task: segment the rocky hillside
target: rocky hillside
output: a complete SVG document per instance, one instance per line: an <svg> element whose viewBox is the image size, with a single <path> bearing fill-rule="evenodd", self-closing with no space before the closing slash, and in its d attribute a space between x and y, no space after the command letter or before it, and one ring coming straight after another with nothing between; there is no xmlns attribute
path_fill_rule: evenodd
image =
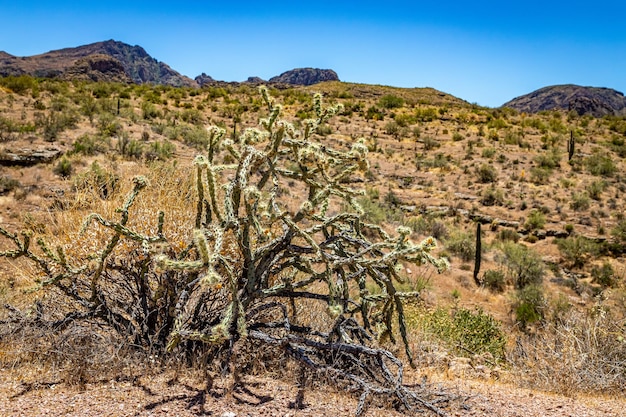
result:
<svg viewBox="0 0 626 417"><path fill-rule="evenodd" d="M626 115L626 99L623 93L608 88L586 87L569 84L545 87L528 94L518 97L504 104L503 107L507 107L528 113L535 113L546 110L573 110L579 115L591 115L597 117L608 115Z"/></svg>
<svg viewBox="0 0 626 417"><path fill-rule="evenodd" d="M339 81L338 75L335 71L328 69L306 68L298 68L282 73L281 75L270 78L269 83L279 83L295 85L302 85L306 86L316 84L325 81Z"/></svg>
<svg viewBox="0 0 626 417"><path fill-rule="evenodd" d="M56 77L71 78L73 74L80 74L79 78L95 79L105 81L122 81L119 71L109 71L118 65L112 60L117 61L130 81L140 84L146 83L176 86L198 86L195 81L171 69L168 65L153 58L141 46L133 46L113 40L51 51L43 54L26 57L17 57L4 52L0 52L0 76L17 75L27 74L39 77ZM99 57L84 61L88 57L99 54ZM103 59L102 55L110 56L113 60ZM94 64L97 68L91 68ZM104 67L108 68L103 72ZM106 77L111 74L111 78Z"/></svg>

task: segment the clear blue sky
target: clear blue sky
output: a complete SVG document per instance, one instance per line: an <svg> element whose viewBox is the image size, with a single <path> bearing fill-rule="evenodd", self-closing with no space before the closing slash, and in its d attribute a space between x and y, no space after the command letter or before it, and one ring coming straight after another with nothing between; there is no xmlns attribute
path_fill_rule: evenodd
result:
<svg viewBox="0 0 626 417"><path fill-rule="evenodd" d="M359 1L318 1L240 2L224 0L218 2L166 1L36 1L0 0L0 50L20 57L110 39L141 46L152 56L192 79L203 71L217 80L242 81L251 75L266 79L297 67L333 68L343 81L410 87L432 87L477 104L495 107L515 97L548 85L570 83L626 90L626 1L482 1Z"/></svg>

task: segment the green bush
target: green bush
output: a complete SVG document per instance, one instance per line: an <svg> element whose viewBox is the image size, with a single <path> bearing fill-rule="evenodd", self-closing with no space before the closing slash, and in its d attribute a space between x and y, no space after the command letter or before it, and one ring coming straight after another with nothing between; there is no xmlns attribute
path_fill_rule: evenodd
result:
<svg viewBox="0 0 626 417"><path fill-rule="evenodd" d="M607 177L613 176L617 169L614 163L610 157L598 151L596 151L590 156L586 158L584 162L587 169L592 175Z"/></svg>
<svg viewBox="0 0 626 417"><path fill-rule="evenodd" d="M541 229L545 226L546 220L545 216L540 210L532 209L526 221L524 226L529 230L534 230Z"/></svg>
<svg viewBox="0 0 626 417"><path fill-rule="evenodd" d="M382 97L379 100L378 105L386 109L390 109L399 108L403 106L404 104L404 99L400 97L393 95L386 95Z"/></svg>
<svg viewBox="0 0 626 417"><path fill-rule="evenodd" d="M546 306L546 302L542 287L536 284L532 284L519 289L516 294L516 301L514 307L516 319L524 329L530 324L543 320Z"/></svg>
<svg viewBox="0 0 626 417"><path fill-rule="evenodd" d="M53 169L53 172L57 175L62 176L60 177L66 178L72 175L74 168L72 162L68 158L64 156L57 163Z"/></svg>
<svg viewBox="0 0 626 417"><path fill-rule="evenodd" d="M589 209L591 202L588 193L585 191L581 192L574 192L572 195L572 199L570 203L570 208L575 211L584 211Z"/></svg>
<svg viewBox="0 0 626 417"><path fill-rule="evenodd" d="M524 245L510 242L504 242L502 250L503 254L502 263L507 267L507 276L518 290L532 284L540 284L543 280L545 273L545 266L539 254Z"/></svg>
<svg viewBox="0 0 626 417"><path fill-rule="evenodd" d="M505 361L506 336L500 322L487 313L479 309L474 311L462 308L452 311L440 308L425 314L421 312L417 313L423 315L417 321L416 325L444 342L459 355L466 356L471 352L477 354L490 353L497 362Z"/></svg>
<svg viewBox="0 0 626 417"><path fill-rule="evenodd" d="M493 291L498 292L503 292L506 287L506 276L504 272L500 270L486 270L483 276L483 285L487 288Z"/></svg>
<svg viewBox="0 0 626 417"><path fill-rule="evenodd" d="M476 171L478 178L479 182L484 183L491 183L496 181L498 176L497 170L494 166L489 164L484 163L479 166Z"/></svg>
<svg viewBox="0 0 626 417"><path fill-rule="evenodd" d="M598 284L605 288L609 287L610 288L616 287L618 283L618 280L615 274L614 268L612 266L610 262L605 262L600 266L594 266L591 271L591 274L593 278L593 282Z"/></svg>
<svg viewBox="0 0 626 417"><path fill-rule="evenodd" d="M462 261L467 262L474 259L476 249L475 236L472 232L456 231L449 236L445 241L445 247L451 252L459 257Z"/></svg>
<svg viewBox="0 0 626 417"><path fill-rule="evenodd" d="M562 239L556 239L556 243L561 254L571 267L580 268L584 266L589 260L589 259L598 255L600 250L599 245L591 240L583 236L572 236Z"/></svg>

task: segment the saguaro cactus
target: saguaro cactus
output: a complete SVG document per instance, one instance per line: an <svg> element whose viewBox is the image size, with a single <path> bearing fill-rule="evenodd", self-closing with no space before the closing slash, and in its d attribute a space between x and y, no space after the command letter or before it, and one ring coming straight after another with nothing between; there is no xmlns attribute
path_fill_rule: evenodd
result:
<svg viewBox="0 0 626 417"><path fill-rule="evenodd" d="M571 161L575 151L575 143L574 132L570 130L570 137L567 144L568 156L568 161Z"/></svg>
<svg viewBox="0 0 626 417"><path fill-rule="evenodd" d="M478 276L480 271L482 254L481 253L482 250L481 245L481 223L477 222L476 232L475 255L474 269L473 274L473 278L477 285L481 285L482 284Z"/></svg>

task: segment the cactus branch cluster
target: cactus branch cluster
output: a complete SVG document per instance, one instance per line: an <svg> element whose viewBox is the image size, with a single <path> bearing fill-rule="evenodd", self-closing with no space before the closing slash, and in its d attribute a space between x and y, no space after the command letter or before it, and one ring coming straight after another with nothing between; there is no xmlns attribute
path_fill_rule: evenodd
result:
<svg viewBox="0 0 626 417"><path fill-rule="evenodd" d="M394 237L378 226L365 223L357 199L362 192L349 186L351 176L368 168L367 147L359 141L343 151L331 148L315 130L340 110L339 106L323 107L321 95L314 96L315 117L304 121L301 130L281 119L281 106L274 103L266 87L259 89L269 115L260 121L260 128L245 130L236 141L226 138L224 129L210 128L208 150L194 160L197 206L186 249L174 251L163 232L164 213L158 215L158 234L149 237L127 227L131 206L147 183L139 177L114 222L94 213L88 217L83 228L96 224L110 230L111 235L101 251L94 256L96 262L79 268L70 267L60 249L55 253L41 241L42 256L30 251L28 234L20 238L0 228L0 233L15 243L17 249L0 253L9 258L24 256L34 262L46 276L45 284L56 286L99 319L131 337L136 345L177 354L199 344L216 355L235 349L238 344L257 343L268 345L315 372L322 372L337 383L361 390L358 414L362 412L367 398L372 395L394 397L407 409L425 408L440 414L439 410L402 385L402 363L387 350L376 347L375 336L395 342L396 325L410 363L413 357L409 347L403 302L420 294L399 291L395 283L403 281L398 268L404 263L433 264L440 272L448 267L446 261L431 255L436 243L432 237L416 244L409 239L410 230L401 226ZM297 318L297 304L319 302L333 324L329 329L316 329ZM136 244L135 251L116 255L114 250L124 240ZM220 164L218 156L228 153L235 164Z"/></svg>

